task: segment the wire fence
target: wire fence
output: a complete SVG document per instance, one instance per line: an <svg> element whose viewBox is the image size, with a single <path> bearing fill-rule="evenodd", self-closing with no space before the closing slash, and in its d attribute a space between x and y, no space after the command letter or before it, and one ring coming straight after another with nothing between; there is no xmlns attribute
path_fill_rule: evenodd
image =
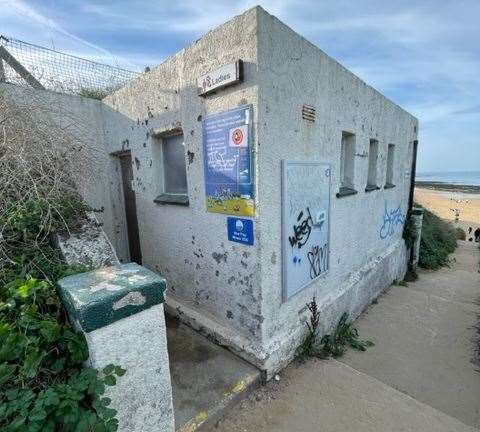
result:
<svg viewBox="0 0 480 432"><path fill-rule="evenodd" d="M101 98L121 87L139 75L139 73L84 59L12 38L0 35L0 49L5 48L3 62L0 54L0 72L4 77L0 76L0 80L19 85L31 85L37 81L43 88L59 92ZM27 73L18 73L23 66ZM15 61L21 65L13 68Z"/></svg>

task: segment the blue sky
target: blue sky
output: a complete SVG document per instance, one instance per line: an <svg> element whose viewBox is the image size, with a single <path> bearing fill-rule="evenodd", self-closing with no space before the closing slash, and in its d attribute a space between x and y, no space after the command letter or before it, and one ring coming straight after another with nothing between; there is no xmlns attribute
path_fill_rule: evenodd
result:
<svg viewBox="0 0 480 432"><path fill-rule="evenodd" d="M420 121L419 171L480 170L480 0L430 0L402 1L366 0L334 1L312 0L301 1L285 0L257 2L217 0L213 1L189 0L179 1L147 0L134 1L0 0L0 33L83 57L140 71L146 65L154 66L209 30L256 4L261 5L380 91L418 117Z"/></svg>

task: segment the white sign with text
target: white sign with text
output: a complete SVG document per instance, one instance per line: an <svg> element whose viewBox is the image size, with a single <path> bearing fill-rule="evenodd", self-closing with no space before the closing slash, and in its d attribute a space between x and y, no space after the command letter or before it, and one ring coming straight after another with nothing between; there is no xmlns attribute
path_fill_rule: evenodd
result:
<svg viewBox="0 0 480 432"><path fill-rule="evenodd" d="M242 79L242 63L240 59L238 62L225 65L217 69L199 77L197 80L199 95L204 95L224 87L240 82Z"/></svg>

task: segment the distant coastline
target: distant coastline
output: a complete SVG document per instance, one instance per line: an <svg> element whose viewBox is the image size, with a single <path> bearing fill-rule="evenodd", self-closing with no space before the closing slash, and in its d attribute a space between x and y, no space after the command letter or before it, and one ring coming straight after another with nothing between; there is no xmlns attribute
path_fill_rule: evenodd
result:
<svg viewBox="0 0 480 432"><path fill-rule="evenodd" d="M454 185L466 186L471 193L471 186L480 186L480 171L467 171L421 172L422 171L416 173L416 178L417 182L427 185L439 187L443 187L444 190L450 190L454 189ZM450 186L443 186L448 185Z"/></svg>
<svg viewBox="0 0 480 432"><path fill-rule="evenodd" d="M480 194L480 185L465 185L455 184L437 181L427 181L421 180L415 182L415 186L419 188L435 190L443 191L458 192L465 193Z"/></svg>

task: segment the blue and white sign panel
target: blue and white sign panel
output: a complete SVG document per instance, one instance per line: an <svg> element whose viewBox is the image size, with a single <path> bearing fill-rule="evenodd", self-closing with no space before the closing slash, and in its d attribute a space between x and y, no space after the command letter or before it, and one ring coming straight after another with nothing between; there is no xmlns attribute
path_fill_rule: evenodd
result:
<svg viewBox="0 0 480 432"><path fill-rule="evenodd" d="M241 243L247 245L253 245L254 241L253 222L252 220L232 217L227 217L227 223L228 239L231 241Z"/></svg>
<svg viewBox="0 0 480 432"><path fill-rule="evenodd" d="M282 161L282 245L283 277L283 297L285 301L303 289L315 280L327 274L329 267L329 250L330 178L331 168L329 164L317 162L306 162Z"/></svg>
<svg viewBox="0 0 480 432"><path fill-rule="evenodd" d="M241 216L255 216L254 199L254 191L251 152L251 135L252 109L250 105L207 116L203 119L203 138L204 164L207 210L211 212L230 214Z"/></svg>

